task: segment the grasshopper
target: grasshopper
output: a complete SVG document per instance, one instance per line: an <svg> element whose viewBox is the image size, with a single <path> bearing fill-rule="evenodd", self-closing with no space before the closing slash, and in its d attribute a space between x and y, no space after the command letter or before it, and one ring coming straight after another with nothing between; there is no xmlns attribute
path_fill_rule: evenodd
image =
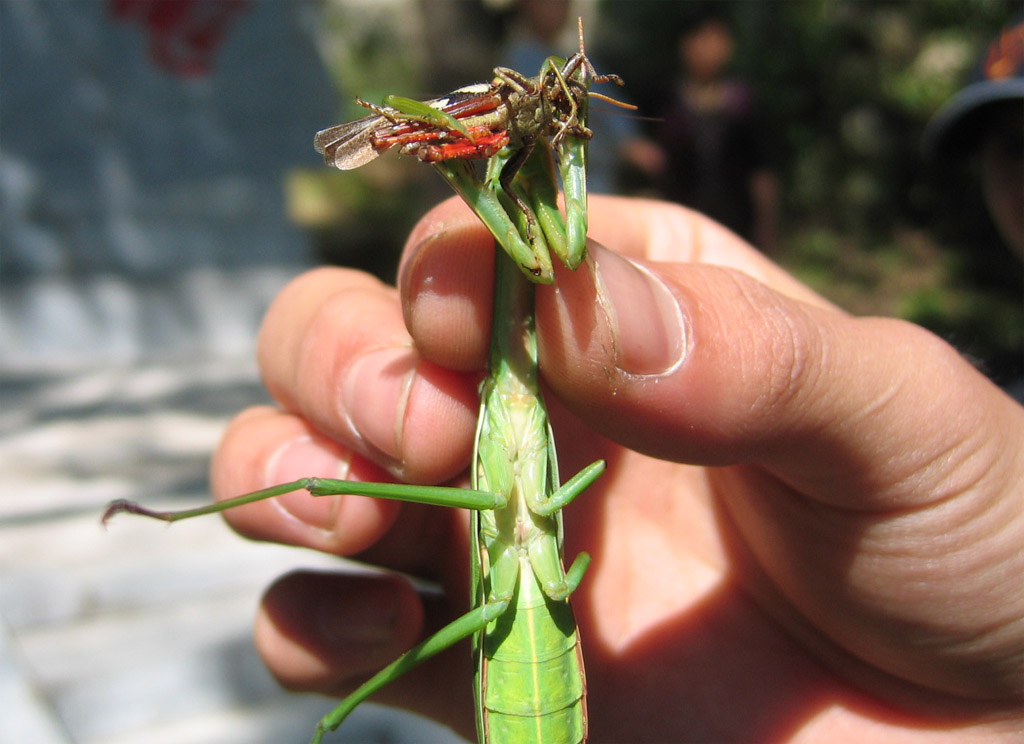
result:
<svg viewBox="0 0 1024 744"><path fill-rule="evenodd" d="M549 255L538 227L538 210L551 208L530 203L512 184L538 143L557 152L566 204L567 230L559 231L553 218L544 225L544 237L561 260L572 269L577 267L585 254L586 227L586 147L593 134L586 124L588 97L596 97L627 109L633 106L588 90L588 82L624 84L616 74L598 74L586 54L580 25L580 50L567 60L555 57L546 59L538 75L531 78L507 67L494 68L492 81L463 87L439 98L423 102L391 95L380 106L357 98L358 104L374 112L371 116L320 131L313 142L328 164L345 171L362 166L392 148L428 163L449 163L441 172L470 203L498 241L533 280L550 284L553 280ZM479 193L473 176L452 161L491 159L485 181L491 187ZM497 204L493 187L495 183L526 220L525 240L521 230L512 227L504 209Z"/></svg>

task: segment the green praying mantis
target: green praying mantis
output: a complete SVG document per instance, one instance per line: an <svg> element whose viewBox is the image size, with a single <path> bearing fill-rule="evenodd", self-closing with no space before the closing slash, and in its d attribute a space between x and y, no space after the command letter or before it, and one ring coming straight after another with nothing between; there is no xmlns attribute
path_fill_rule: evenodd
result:
<svg viewBox="0 0 1024 744"><path fill-rule="evenodd" d="M503 251L496 251L494 311L488 375L483 383L468 489L306 478L191 510L157 513L133 502L117 501L109 505L103 521L122 511L174 522L305 489L313 496L349 494L471 509L471 610L392 662L353 692L316 725L313 744L338 727L359 704L400 675L472 635L478 740L487 744L579 743L587 738L586 684L579 638L568 599L582 579L591 558L585 553L563 568L561 511L602 474L604 462L596 461L561 484L553 436L538 384L537 345L533 317L534 284L554 282L551 253L573 270L585 257L587 225L586 157L591 131L586 127L589 97L598 97L624 107L628 105L589 90L590 82L623 84L616 75L599 75L585 54L581 21L578 52L567 59L549 57L533 79L507 68L496 68L491 82L467 87L426 103L390 95L381 106L356 99L373 115L318 132L314 144L329 164L344 170L359 167L394 147L433 165L486 225ZM564 216L558 205L559 182L564 200ZM472 161L486 161L481 174Z"/></svg>

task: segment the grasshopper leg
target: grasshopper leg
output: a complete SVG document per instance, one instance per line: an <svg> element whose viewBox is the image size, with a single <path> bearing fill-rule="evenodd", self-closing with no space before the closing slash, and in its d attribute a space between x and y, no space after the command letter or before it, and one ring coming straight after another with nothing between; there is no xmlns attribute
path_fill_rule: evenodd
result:
<svg viewBox="0 0 1024 744"><path fill-rule="evenodd" d="M515 191L512 187L512 181L533 150L534 142L525 144L511 156L502 169L499 178L499 183L504 192L524 215L528 224L528 232L527 239L532 243L538 231L537 219L532 209Z"/></svg>

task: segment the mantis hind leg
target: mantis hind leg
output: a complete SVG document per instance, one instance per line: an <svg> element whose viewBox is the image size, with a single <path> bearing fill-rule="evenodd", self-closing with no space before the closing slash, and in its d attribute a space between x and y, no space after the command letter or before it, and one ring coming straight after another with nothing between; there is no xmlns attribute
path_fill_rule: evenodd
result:
<svg viewBox="0 0 1024 744"><path fill-rule="evenodd" d="M488 623L501 616L509 607L509 599L487 602L460 617L405 653L372 677L348 696L333 710L318 722L311 744L320 744L325 733L335 730L360 703L399 677L442 651L447 649L485 627Z"/></svg>

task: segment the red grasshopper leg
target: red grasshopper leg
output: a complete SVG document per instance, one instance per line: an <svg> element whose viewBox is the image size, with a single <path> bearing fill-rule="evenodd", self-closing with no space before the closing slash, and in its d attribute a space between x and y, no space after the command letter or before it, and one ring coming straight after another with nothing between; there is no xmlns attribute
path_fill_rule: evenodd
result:
<svg viewBox="0 0 1024 744"><path fill-rule="evenodd" d="M422 161L432 163L456 158L465 159L483 159L491 157L503 148L510 141L507 132L502 131L491 135L478 137L475 143L463 141L433 145L419 145L412 143L403 147L402 151L414 154Z"/></svg>

